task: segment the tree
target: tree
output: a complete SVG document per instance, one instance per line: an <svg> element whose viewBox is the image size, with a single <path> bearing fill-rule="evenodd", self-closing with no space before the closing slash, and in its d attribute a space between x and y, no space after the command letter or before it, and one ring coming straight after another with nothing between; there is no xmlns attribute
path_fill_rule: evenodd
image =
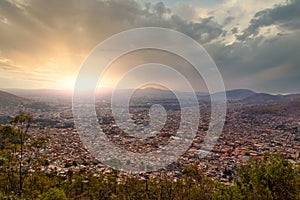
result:
<svg viewBox="0 0 300 200"><path fill-rule="evenodd" d="M11 125L0 126L0 157L1 171L5 172L7 180L7 186L4 193L8 194L12 193L14 194L18 193L21 199L22 196L23 184L23 169L22 169L24 149L24 144L28 137L28 132L30 125L33 120L32 116L23 112L22 112L11 119ZM18 174L15 173L18 171Z"/></svg>
<svg viewBox="0 0 300 200"><path fill-rule="evenodd" d="M23 162L24 144L25 142L28 137L28 131L32 122L33 122L33 116L24 112L19 112L21 113L17 115L11 119L10 123L14 126L18 136L20 147L19 169L19 193L21 200L22 198L23 185L22 166Z"/></svg>
<svg viewBox="0 0 300 200"><path fill-rule="evenodd" d="M50 189L43 195L42 200L67 200L66 193L65 195L64 191L57 188L52 188Z"/></svg>
<svg viewBox="0 0 300 200"><path fill-rule="evenodd" d="M288 160L284 159L282 155L276 154L275 155L265 154L262 158L258 158L250 160L246 165L240 167L238 171L238 175L239 177L236 182L236 185L240 194L243 199L300 199L300 186L299 169L297 166L293 166Z"/></svg>

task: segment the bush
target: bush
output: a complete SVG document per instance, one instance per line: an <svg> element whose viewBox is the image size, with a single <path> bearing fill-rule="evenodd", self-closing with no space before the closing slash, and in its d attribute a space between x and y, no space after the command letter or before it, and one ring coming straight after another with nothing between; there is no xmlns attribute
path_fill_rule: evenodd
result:
<svg viewBox="0 0 300 200"><path fill-rule="evenodd" d="M247 165L241 166L238 172L239 178L236 182L237 187L240 193L243 197L243 199L300 199L300 178L299 169L288 161L289 160L284 159L282 155L277 154L273 155L267 154L262 158L257 158L249 161Z"/></svg>
<svg viewBox="0 0 300 200"><path fill-rule="evenodd" d="M42 199L45 200L67 200L67 198L63 190L61 190L57 188L53 188L49 189L43 196Z"/></svg>

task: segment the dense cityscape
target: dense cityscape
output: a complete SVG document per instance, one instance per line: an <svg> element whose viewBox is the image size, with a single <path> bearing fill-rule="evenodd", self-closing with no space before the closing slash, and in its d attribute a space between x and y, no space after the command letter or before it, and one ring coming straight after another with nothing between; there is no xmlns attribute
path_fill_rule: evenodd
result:
<svg viewBox="0 0 300 200"><path fill-rule="evenodd" d="M207 176L213 179L230 185L237 176L238 166L245 164L250 157L261 157L265 153L280 152L292 163L299 163L300 156L299 111L294 107L289 111L289 104L300 101L296 94L294 101L286 101L276 100L262 102L261 98L257 103L250 103L261 94L253 94L243 99L229 101L224 129L212 151L207 157L199 158L198 154L207 131L210 118L209 103L200 101L201 111L198 131L190 147L176 162L171 164L164 169L170 178L175 179L181 176L184 168L195 163ZM46 139L41 148L37 148L33 151L25 152L24 157L35 159L42 157L47 160L47 166L41 165L31 171L37 170L65 175L69 170L76 171L83 169L96 173L111 170L90 154L83 144L74 124L72 114L72 108L66 104L62 105L51 102L44 102L47 109L25 108L27 112L32 113L35 120L29 129L29 133L32 137L31 140L42 137ZM116 126L111 112L110 105L106 100L100 101L96 108L99 115L99 120L101 127L111 141L115 144L129 151L140 153L152 151L166 145L169 141L176 138L176 132L180 118L180 113L173 99L161 99L162 105L173 105L168 107L168 119L162 130L154 136L141 140L129 135ZM140 99L131 105L132 119L138 124L149 124L149 118L146 111L149 106L147 99ZM1 108L1 118L11 117L18 112L12 113L13 108L9 105ZM161 171L149 172L155 178ZM31 168L30 164L23 166ZM130 172L130 165L126 166ZM124 176L131 174L124 172Z"/></svg>

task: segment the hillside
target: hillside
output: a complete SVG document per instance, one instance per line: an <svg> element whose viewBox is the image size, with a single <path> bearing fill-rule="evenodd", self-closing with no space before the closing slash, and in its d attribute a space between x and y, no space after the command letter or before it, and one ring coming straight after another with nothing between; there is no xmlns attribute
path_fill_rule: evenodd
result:
<svg viewBox="0 0 300 200"><path fill-rule="evenodd" d="M227 101L236 101L241 100L245 98L249 97L254 94L256 94L255 92L250 90L244 89L237 89L233 90L230 90L226 91L226 97ZM202 96L198 96L199 101L208 102L210 101L210 95L206 95ZM217 92L219 93L212 94L213 96L217 98L217 99L223 97L220 95L224 94L221 92Z"/></svg>
<svg viewBox="0 0 300 200"><path fill-rule="evenodd" d="M295 100L300 99L300 94L281 95L273 95L265 93L257 93L243 99L242 102L248 104L266 104L283 103L287 103Z"/></svg>
<svg viewBox="0 0 300 200"><path fill-rule="evenodd" d="M253 92L255 91L244 89L237 89L235 90L230 90L226 92L227 99L230 100L240 100L248 97L257 93Z"/></svg>
<svg viewBox="0 0 300 200"><path fill-rule="evenodd" d="M34 112L38 110L41 111L48 111L53 109L56 108L44 102L40 101L33 100L26 98L17 96L8 92L0 91L0 114L3 113L13 115L21 110L29 112Z"/></svg>
<svg viewBox="0 0 300 200"><path fill-rule="evenodd" d="M14 106L23 106L31 102L31 100L21 97L8 93L9 92L0 91L0 108Z"/></svg>

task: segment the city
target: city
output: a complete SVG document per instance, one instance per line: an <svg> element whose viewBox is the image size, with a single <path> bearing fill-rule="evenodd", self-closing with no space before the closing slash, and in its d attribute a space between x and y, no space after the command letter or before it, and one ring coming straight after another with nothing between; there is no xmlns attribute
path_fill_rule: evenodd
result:
<svg viewBox="0 0 300 200"><path fill-rule="evenodd" d="M226 119L223 132L209 155L203 158L199 158L198 154L201 149L201 145L207 132L210 119L210 110L208 102L200 102L201 111L198 129L197 133L192 143L188 149L178 160L165 168L168 172L168 176L175 178L181 177L183 168L192 164L197 164L198 167L204 170L207 176L226 184L231 184L236 175L238 165L245 164L250 157L261 157L264 153L279 152L286 156L290 162L295 163L299 162L300 156L300 130L299 111L294 107L289 111L289 104L293 105L293 102L299 102L299 95L295 95L294 100L287 103L280 100L268 101L252 103L259 94L255 93L243 99L235 100L228 103ZM77 131L72 116L72 108L66 104L62 106L55 103L46 102L47 106L55 108L54 110L27 109L26 111L33 114L35 121L31 126L29 134L34 138L44 137L46 140L42 148L37 148L34 152L30 152L31 155L23 155L36 159L42 156L47 160L48 166L41 165L36 169L47 172L54 172L65 176L68 170L77 171L84 169L96 174L100 171L106 171L110 169L90 154L83 144ZM160 132L145 139L139 139L129 135L115 125L109 103L105 100L99 102L96 107L97 112L101 113L101 116L98 115L101 127L106 135L114 144L123 148L127 151L138 153L150 152L159 149L168 144L169 141L176 139L176 132L179 126L180 120L180 112L173 99L164 99L154 102L157 103L160 101L162 105L174 105L168 107L168 119ZM147 110L152 100L143 99L135 100L131 107L132 117L136 124L140 124L145 125L149 123L149 115L147 118ZM5 116L12 116L18 112L12 113L11 106L1 108L1 117ZM157 171L153 172L147 172L155 176L160 172ZM266 112L260 112L263 106ZM130 171L130 164L126 168Z"/></svg>

